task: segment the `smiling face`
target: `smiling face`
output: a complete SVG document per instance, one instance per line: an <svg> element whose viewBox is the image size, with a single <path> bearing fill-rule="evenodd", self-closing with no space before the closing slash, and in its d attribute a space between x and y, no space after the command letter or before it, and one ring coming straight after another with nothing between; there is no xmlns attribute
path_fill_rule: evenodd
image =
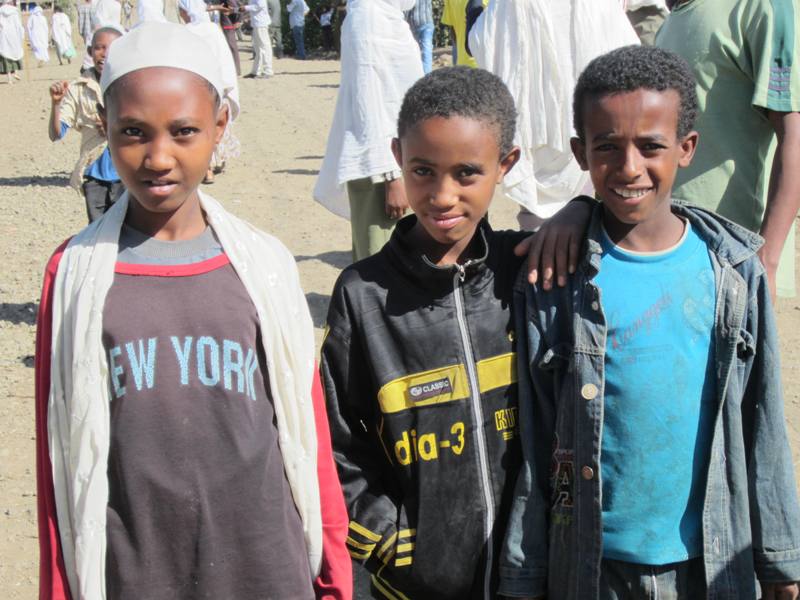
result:
<svg viewBox="0 0 800 600"><path fill-rule="evenodd" d="M197 188L205 175L215 146L221 138L227 123L227 108L219 109L214 95L207 82L196 74L180 69L159 67L133 71L114 83L107 96L105 123L112 159L120 177L134 200L130 207L157 222L183 209L188 205L197 206Z"/></svg>
<svg viewBox="0 0 800 600"><path fill-rule="evenodd" d="M583 169L589 171L595 189L605 206L604 216L606 228L615 240L623 238L636 228L656 241L673 217L670 209L672 188L678 167L688 167L695 149L699 134L691 132L682 138L677 137L678 116L680 107L680 95L674 90L657 91L645 89L587 98L583 105L584 139L573 138L572 146L575 157Z"/></svg>
<svg viewBox="0 0 800 600"><path fill-rule="evenodd" d="M503 157L499 152L497 128L478 120L459 116L435 117L424 120L410 127L402 138L393 140L393 152L402 169L408 202L418 219L414 234L419 240L426 255L440 265L456 263L467 248L481 219L486 215L496 186L519 159L519 150L515 148Z"/></svg>
<svg viewBox="0 0 800 600"><path fill-rule="evenodd" d="M113 41L120 37L120 33L113 31L98 31L93 38L91 48L91 56L93 60L94 66L98 74L102 74L109 47Z"/></svg>

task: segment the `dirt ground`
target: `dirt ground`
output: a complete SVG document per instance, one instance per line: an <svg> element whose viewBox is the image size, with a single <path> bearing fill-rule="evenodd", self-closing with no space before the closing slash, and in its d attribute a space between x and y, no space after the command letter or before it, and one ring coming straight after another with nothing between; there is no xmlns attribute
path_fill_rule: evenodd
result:
<svg viewBox="0 0 800 600"><path fill-rule="evenodd" d="M78 65L59 67L54 55L49 65L24 71L22 81L12 86L0 82L0 104L4 118L0 130L0 290L0 546L0 595L8 600L36 598L38 570L34 445L33 362L35 323L43 269L51 252L59 243L85 225L84 200L68 187L68 179L78 155L79 136L74 133L54 144L46 137L49 108L48 87L52 81L77 77ZM242 144L242 154L213 185L205 188L237 215L278 236L295 255L320 341L330 291L339 271L349 263L349 224L314 203L311 193L325 146L339 82L339 62L326 60L300 62L289 58L275 61L276 76L270 80L240 80L243 111L234 129ZM777 309L782 346L787 415L796 468L800 465L800 300L780 300ZM515 205L501 198L492 207L491 215L494 227L515 227ZM243 52L243 71L249 70L250 62Z"/></svg>

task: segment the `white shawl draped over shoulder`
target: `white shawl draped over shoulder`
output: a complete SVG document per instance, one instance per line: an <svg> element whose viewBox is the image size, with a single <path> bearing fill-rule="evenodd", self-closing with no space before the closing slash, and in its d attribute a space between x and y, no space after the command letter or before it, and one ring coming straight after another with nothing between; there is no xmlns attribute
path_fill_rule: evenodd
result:
<svg viewBox="0 0 800 600"><path fill-rule="evenodd" d="M640 43L618 0L492 0L470 31L470 48L479 66L499 76L510 90L518 111L515 142L522 150L521 159L504 178L504 193L539 217L549 218L582 189L588 180L572 156L569 142L572 135L572 93L580 73L592 59L617 47Z"/></svg>
<svg viewBox="0 0 800 600"><path fill-rule="evenodd" d="M404 17L403 11L413 7L415 0L350 0L341 35L341 79L334 116L323 161L314 191L314 198L335 214L349 219L350 212L345 189L346 182L398 170L398 166L391 151L391 141L396 135L399 110L406 91L423 73L419 48Z"/></svg>
<svg viewBox="0 0 800 600"><path fill-rule="evenodd" d="M65 564L73 599L105 599L106 509L108 498L107 464L110 439L110 380L102 339L102 315L106 296L113 282L120 230L129 205L126 192L103 217L72 238L64 253L54 282L50 390L48 409L48 430L59 531ZM316 436L311 394L315 357L313 326L292 256L279 241L226 212L217 201L200 193L200 201L210 223L257 310L286 474L303 526L313 578L321 570L322 532L318 481L316 470Z"/></svg>

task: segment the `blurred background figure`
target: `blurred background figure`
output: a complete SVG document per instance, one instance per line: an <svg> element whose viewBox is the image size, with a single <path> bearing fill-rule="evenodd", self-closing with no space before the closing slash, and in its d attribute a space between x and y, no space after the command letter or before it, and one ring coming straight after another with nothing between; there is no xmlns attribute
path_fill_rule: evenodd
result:
<svg viewBox="0 0 800 600"><path fill-rule="evenodd" d="M35 6L31 11L27 23L27 28L30 45L34 56L40 66L45 63L49 62L49 27L45 16L41 7Z"/></svg>
<svg viewBox="0 0 800 600"><path fill-rule="evenodd" d="M432 69L433 39L435 28L432 6L432 0L417 0L415 6L405 14L413 35L420 47L423 70L425 74L430 73Z"/></svg>
<svg viewBox="0 0 800 600"><path fill-rule="evenodd" d="M0 0L0 74L7 75L7 84L13 84L14 80L20 80L18 72L22 68L21 61L23 56L24 30L19 11L10 0Z"/></svg>
<svg viewBox="0 0 800 600"><path fill-rule="evenodd" d="M63 60L66 59L68 63L71 63L71 58L75 56L76 52L72 39L72 25L68 17L60 6L55 6L51 22L52 28L52 38L55 46L59 64L63 64Z"/></svg>
<svg viewBox="0 0 800 600"><path fill-rule="evenodd" d="M477 61L478 66L494 73L504 81L514 98L518 114L515 142L522 150L519 162L506 176L503 183L504 193L521 206L518 220L522 229L532 230L560 209L589 185L588 174L582 171L572 155L570 140L573 136L572 93L579 74L592 59L617 47L640 43L618 0L516 0L512 2L493 0L482 11L482 0L474 0L470 5L469 49Z"/></svg>

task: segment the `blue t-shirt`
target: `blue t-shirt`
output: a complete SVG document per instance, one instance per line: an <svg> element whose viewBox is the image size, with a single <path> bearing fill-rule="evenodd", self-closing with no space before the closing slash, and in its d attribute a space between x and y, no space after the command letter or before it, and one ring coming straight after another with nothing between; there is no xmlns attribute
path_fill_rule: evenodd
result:
<svg viewBox="0 0 800 600"><path fill-rule="evenodd" d="M120 178L113 164L108 146L107 145L103 152L98 159L88 166L83 175L100 181L113 182L120 181ZM65 123L61 121L61 132L60 136L62 139L70 127Z"/></svg>
<svg viewBox="0 0 800 600"><path fill-rule="evenodd" d="M688 225L679 245L664 252L652 254L633 253L619 248L605 235L600 271L595 280L601 291L602 305L608 327L605 360L605 387L601 458L603 553L605 558L658 566L702 555L702 514L713 425L716 389L713 367L714 352L715 278L707 245Z"/></svg>

